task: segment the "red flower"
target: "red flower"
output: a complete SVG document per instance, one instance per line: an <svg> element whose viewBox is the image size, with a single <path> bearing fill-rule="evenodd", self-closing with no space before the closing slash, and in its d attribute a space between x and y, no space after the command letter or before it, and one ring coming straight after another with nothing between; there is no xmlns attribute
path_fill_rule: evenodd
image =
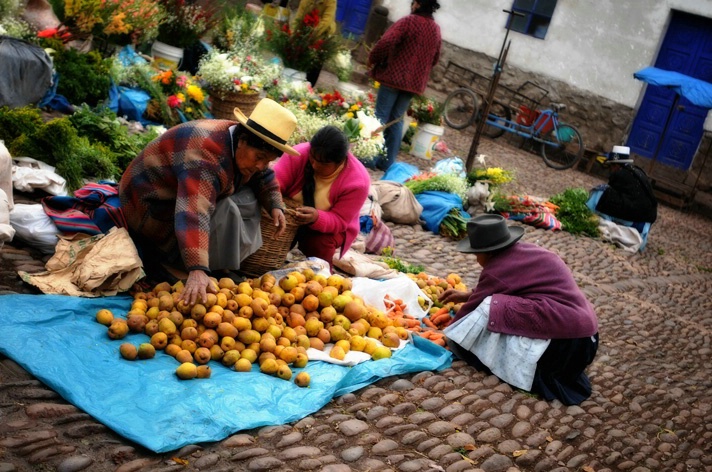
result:
<svg viewBox="0 0 712 472"><path fill-rule="evenodd" d="M318 25L320 20L319 17L318 9L314 9L309 13L304 16L303 20L303 24L307 26L314 27Z"/></svg>

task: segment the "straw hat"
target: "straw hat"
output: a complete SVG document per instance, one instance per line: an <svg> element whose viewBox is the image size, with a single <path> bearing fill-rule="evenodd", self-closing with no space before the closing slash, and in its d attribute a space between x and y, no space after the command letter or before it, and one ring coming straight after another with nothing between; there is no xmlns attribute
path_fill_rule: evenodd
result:
<svg viewBox="0 0 712 472"><path fill-rule="evenodd" d="M510 246L517 242L524 234L524 229L516 226L508 226L504 217L500 215L490 214L485 214L474 218L467 222L468 238L459 242L457 246L458 251L469 253L485 253L505 248Z"/></svg>
<svg viewBox="0 0 712 472"><path fill-rule="evenodd" d="M234 114L238 122L253 133L276 148L281 150L291 155L298 156L299 152L286 144L297 126L297 121L294 114L276 102L268 98L263 98L255 107L249 117L246 117L239 108L234 108Z"/></svg>

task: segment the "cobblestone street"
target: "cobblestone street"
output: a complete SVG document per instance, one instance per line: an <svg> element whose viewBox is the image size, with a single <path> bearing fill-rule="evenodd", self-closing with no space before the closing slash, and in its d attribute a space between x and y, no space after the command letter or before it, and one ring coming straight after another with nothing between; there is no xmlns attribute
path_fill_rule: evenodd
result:
<svg viewBox="0 0 712 472"><path fill-rule="evenodd" d="M683 212L661 205L644 253L633 255L599 240L525 226L524 239L555 251L565 260L596 309L600 324L600 350L588 373L594 386L591 398L579 406L564 407L561 403L540 401L456 360L448 370L392 377L333 400L317 412L295 423L240 432L219 443L194 445L166 454L155 454L127 441L63 400L8 358L0 358L0 471L142 471L159 472L186 471L439 471L455 472L574 471L712 471L712 221L698 214ZM488 165L516 171L516 180L505 188L506 192L548 197L569 187L593 187L603 180L574 170L549 170L537 155L485 139L478 150L487 156ZM416 226L390 225L396 238L396 255L407 262L424 265L428 273L443 276L451 271L461 274L468 287L473 287L480 272L474 255L455 252L455 243ZM44 267L38 254L16 242L2 248L0 293L36 293L16 277L16 270L39 271ZM447 129L444 139L457 156L467 156L473 128L460 133ZM401 154L400 158L425 169L431 162Z"/></svg>

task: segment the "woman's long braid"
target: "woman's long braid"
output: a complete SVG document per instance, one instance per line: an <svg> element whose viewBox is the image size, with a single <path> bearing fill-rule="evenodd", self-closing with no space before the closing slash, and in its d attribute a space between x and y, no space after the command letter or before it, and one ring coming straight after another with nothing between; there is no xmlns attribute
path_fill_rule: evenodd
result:
<svg viewBox="0 0 712 472"><path fill-rule="evenodd" d="M314 195L315 191L315 185L314 170L310 162L307 162L304 173L304 182L302 190L303 202L305 206L314 207L315 205L315 199Z"/></svg>

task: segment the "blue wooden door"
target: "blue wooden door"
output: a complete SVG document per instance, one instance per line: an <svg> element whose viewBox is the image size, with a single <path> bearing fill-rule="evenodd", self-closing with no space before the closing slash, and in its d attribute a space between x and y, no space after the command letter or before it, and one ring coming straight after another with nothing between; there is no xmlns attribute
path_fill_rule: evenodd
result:
<svg viewBox="0 0 712 472"><path fill-rule="evenodd" d="M371 7L372 0L338 0L337 7L336 20L342 24L342 33L358 36L363 35Z"/></svg>
<svg viewBox="0 0 712 472"><path fill-rule="evenodd" d="M708 110L694 105L674 92L663 87L648 85L642 103L634 120L627 144L636 154L649 158L666 165L685 170L689 169L703 133L703 126ZM655 64L658 68L679 72L703 80L712 82L712 20L686 13L674 12Z"/></svg>

